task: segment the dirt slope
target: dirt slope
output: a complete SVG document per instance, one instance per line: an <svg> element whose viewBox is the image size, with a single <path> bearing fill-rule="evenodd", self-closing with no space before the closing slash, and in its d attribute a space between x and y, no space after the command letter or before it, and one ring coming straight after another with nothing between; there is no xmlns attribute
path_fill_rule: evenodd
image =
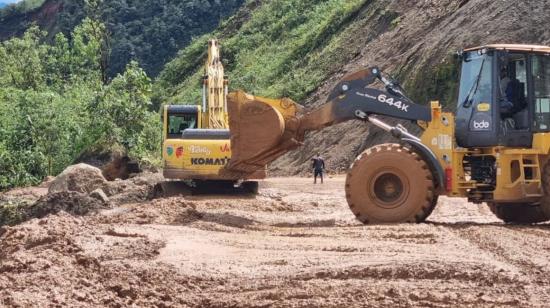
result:
<svg viewBox="0 0 550 308"><path fill-rule="evenodd" d="M462 48L492 43L518 43L550 45L550 31L546 24L550 17L550 1L529 0L520 1L449 0L429 1L384 0L371 4L385 6L385 12L396 12L399 17L394 20L395 28L388 30L382 27L382 32L376 32L378 20L361 13L350 27L356 33L347 40L341 58L353 56L350 62L332 75L303 103L307 106L313 108L323 103L335 84L347 73L366 67L377 65L387 72L401 77L401 81L409 89L413 90L417 87L434 87L434 72L445 62L449 55ZM303 147L281 158L270 167L277 174L302 174L309 170L308 160L319 151L327 161L329 169L340 171L346 170L355 157L367 147L392 139L376 129L371 131L369 126L358 122L352 121L311 134ZM426 100L439 98L430 96Z"/></svg>
<svg viewBox="0 0 550 308"><path fill-rule="evenodd" d="M405 307L412 306L451 307L545 307L550 299L550 226L546 224L531 226L507 226L497 221L485 207L469 204L460 199L443 198L426 224L364 226L357 223L348 210L343 193L344 178L338 177L327 181L323 186L310 184L310 179L284 178L267 180L259 197L236 197L210 196L162 199L140 204L130 204L87 217L75 217L59 214L0 231L0 306L18 307L57 305L119 307L123 306L256 307Z"/></svg>
<svg viewBox="0 0 550 308"><path fill-rule="evenodd" d="M15 36L21 36L31 24L36 24L43 30L49 33L54 29L58 15L63 9L63 2L60 0L46 0L43 5L38 8L25 13L13 14L0 20L1 25L0 30L0 41L6 40Z"/></svg>

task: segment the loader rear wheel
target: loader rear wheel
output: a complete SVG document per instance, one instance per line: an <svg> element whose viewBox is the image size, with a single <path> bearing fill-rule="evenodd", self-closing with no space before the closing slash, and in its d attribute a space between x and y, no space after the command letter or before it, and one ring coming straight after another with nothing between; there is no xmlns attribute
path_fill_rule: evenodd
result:
<svg viewBox="0 0 550 308"><path fill-rule="evenodd" d="M532 204L510 203L500 203L492 202L488 203L488 207L495 216L506 223L523 224L537 223L547 221L548 217L543 208L543 204Z"/></svg>
<svg viewBox="0 0 550 308"><path fill-rule="evenodd" d="M346 179L346 197L351 210L361 222L366 224L378 223L423 222L431 213L437 203L438 196L435 190L432 174L424 160L409 149L397 144L383 144L371 148L362 153L353 164Z"/></svg>
<svg viewBox="0 0 550 308"><path fill-rule="evenodd" d="M488 205L493 214L505 222L509 223L526 224L544 222L550 220L550 160L545 165L542 171L542 180L543 196L539 203L533 204L509 203L495 203L497 202L488 203Z"/></svg>

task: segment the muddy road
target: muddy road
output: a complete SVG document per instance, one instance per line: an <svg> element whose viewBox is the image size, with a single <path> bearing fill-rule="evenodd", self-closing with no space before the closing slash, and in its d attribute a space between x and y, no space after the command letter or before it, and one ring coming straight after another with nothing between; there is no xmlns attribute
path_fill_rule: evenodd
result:
<svg viewBox="0 0 550 308"><path fill-rule="evenodd" d="M345 201L342 176L327 180L323 185L313 185L308 178L277 178L264 181L259 197L199 196L166 198L143 203L128 204L90 216L76 217L61 213L0 231L0 306L121 306L262 307L364 307L398 307L421 306L441 307L472 306L547 307L550 297L550 225L518 226L505 225L494 218L486 207L469 204L461 199L442 198L427 224L411 224L364 226L356 222Z"/></svg>

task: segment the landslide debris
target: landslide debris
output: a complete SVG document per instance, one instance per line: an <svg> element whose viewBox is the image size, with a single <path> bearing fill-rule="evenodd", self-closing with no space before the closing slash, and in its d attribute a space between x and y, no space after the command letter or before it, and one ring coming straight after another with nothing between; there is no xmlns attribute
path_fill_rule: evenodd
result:
<svg viewBox="0 0 550 308"><path fill-rule="evenodd" d="M177 197L123 205L86 216L75 216L62 212L16 226L0 228L0 307L47 307L51 306L90 307L425 307L546 307L549 300L550 249L548 224L532 226L514 226L501 223L485 206L469 204L463 199L442 197L428 223L364 226L349 212L343 189L345 177L328 178L323 185L313 185L311 179L295 178L266 179L260 196L199 196Z"/></svg>
<svg viewBox="0 0 550 308"><path fill-rule="evenodd" d="M103 209L107 209L119 205L152 199L154 194L154 186L164 179L161 173L144 172L126 180L117 179L113 181L106 181L100 169L86 164L78 164L69 167L54 179L47 180L39 187L18 189L0 194L0 225L14 225L35 218L42 218L52 214L63 212L78 216L91 214Z"/></svg>
<svg viewBox="0 0 550 308"><path fill-rule="evenodd" d="M94 197L90 195L73 191L65 191L63 192L51 193L39 199L38 202L26 207L25 214L27 218L42 218L50 214L56 214L62 211L75 215L86 215L92 212L111 207L111 204L107 201Z"/></svg>
<svg viewBox="0 0 550 308"><path fill-rule="evenodd" d="M34 221L15 227L5 227L0 229L0 304L12 307L42 307L50 305L89 307L94 306L119 307L132 305L166 307L186 304L177 298L179 294L185 294L189 288L189 283L181 278L171 266L148 261L157 256L164 243L147 237L126 232L116 227L90 223L82 218L75 217L65 213Z"/></svg>

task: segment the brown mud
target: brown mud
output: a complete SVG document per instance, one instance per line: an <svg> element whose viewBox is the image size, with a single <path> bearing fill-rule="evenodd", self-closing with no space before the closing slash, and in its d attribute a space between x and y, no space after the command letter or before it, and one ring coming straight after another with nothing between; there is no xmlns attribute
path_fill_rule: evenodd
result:
<svg viewBox="0 0 550 308"><path fill-rule="evenodd" d="M344 194L344 177L329 178L323 185L313 185L308 178L277 178L264 181L259 196L201 196L175 197L120 205L86 216L73 216L64 212L29 221L18 226L0 228L0 307L91 306L122 307L126 306L253 307L400 307L419 306L442 307L545 307L550 299L550 225L514 226L500 223L484 205L469 204L462 199L442 198L427 223L365 226L357 222L347 207Z"/></svg>

